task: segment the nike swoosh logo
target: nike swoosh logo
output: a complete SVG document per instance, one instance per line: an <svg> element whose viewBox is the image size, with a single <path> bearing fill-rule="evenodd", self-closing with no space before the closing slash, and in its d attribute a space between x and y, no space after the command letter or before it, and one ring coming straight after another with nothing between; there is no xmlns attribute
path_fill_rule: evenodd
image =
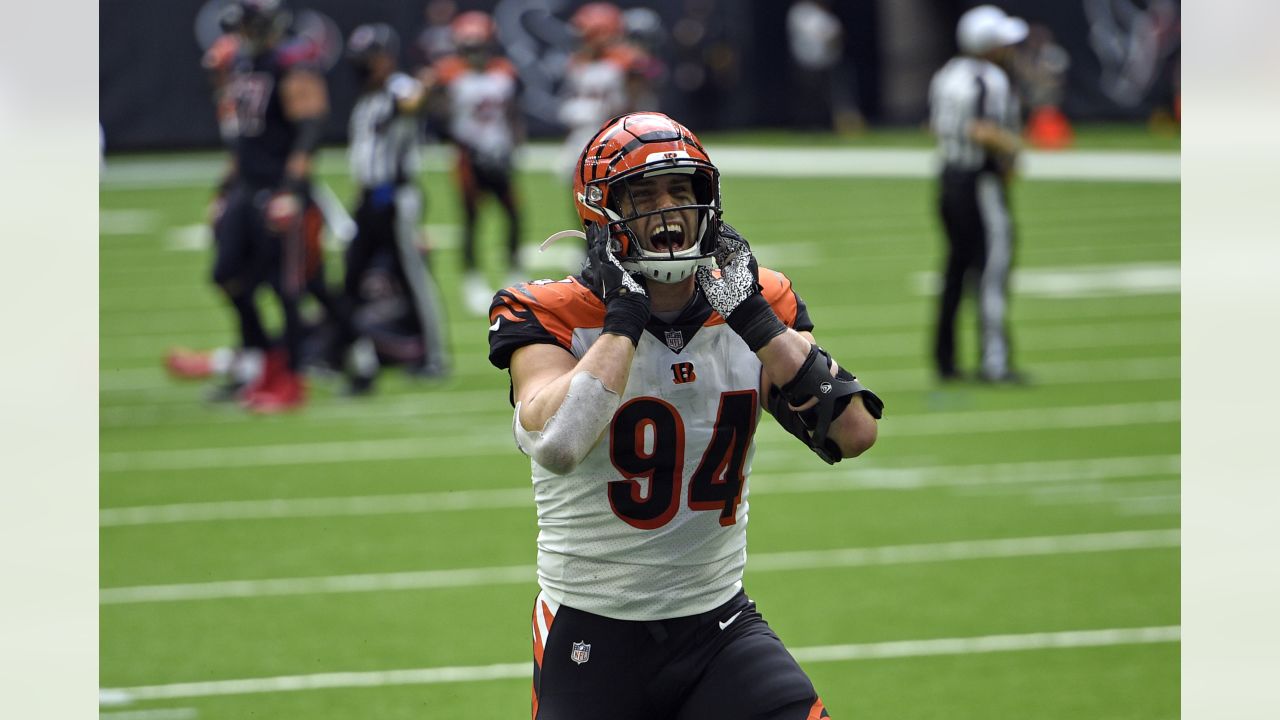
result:
<svg viewBox="0 0 1280 720"><path fill-rule="evenodd" d="M723 630L731 624L741 615L742 611L741 610L737 613L736 613L727 620L722 622L718 623L720 629Z"/></svg>
<svg viewBox="0 0 1280 720"><path fill-rule="evenodd" d="M502 317L498 317L493 324L489 326L489 331L497 331L499 328Z"/></svg>

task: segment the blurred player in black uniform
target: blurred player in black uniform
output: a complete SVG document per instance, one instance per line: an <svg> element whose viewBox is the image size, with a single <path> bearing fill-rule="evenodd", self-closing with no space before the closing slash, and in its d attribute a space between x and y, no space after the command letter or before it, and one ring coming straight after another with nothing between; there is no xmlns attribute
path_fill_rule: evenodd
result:
<svg viewBox="0 0 1280 720"><path fill-rule="evenodd" d="M399 357L411 372L427 376L440 376L448 370L438 290L424 263L418 241L424 200L416 181L419 165L418 115L424 106L425 89L419 81L397 69L399 42L393 27L382 23L360 25L352 32L347 45L348 58L364 84L352 112L349 127L351 172L360 196L355 215L358 231L347 250L344 295L354 317L348 328L350 342L357 331L362 337L354 343L352 390L359 393L370 388L377 369L377 354L362 321L366 274L380 258L390 267L407 300L407 315L412 317L419 345L411 350L412 357Z"/></svg>
<svg viewBox="0 0 1280 720"><path fill-rule="evenodd" d="M216 256L213 277L238 314L243 348L267 350L264 367L256 379L238 392L243 405L258 412L275 412L299 406L305 401L305 387L298 371L303 333L298 307L300 296L319 267L318 239L322 218L310 201L311 156L319 142L329 106L324 76L314 66L320 52L311 41L291 41L286 34L291 18L281 0L237 0L229 6L223 25L240 36L240 51L229 69L223 99L234 106L235 133L231 141L232 165L221 210L215 225ZM262 283L270 285L281 302L284 318L283 344L270 349L253 296Z"/></svg>

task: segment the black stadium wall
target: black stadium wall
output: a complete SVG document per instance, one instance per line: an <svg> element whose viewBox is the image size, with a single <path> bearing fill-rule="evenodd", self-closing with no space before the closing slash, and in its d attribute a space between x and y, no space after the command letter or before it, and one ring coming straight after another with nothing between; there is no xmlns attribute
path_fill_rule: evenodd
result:
<svg viewBox="0 0 1280 720"><path fill-rule="evenodd" d="M791 125L796 122L792 99L793 75L786 37L787 0L620 0L623 9L647 7L659 14L663 29L654 50L667 69L659 106L698 130ZM227 0L100 0L99 106L108 152L218 147L219 141L208 81L199 64L203 51L198 33L207 38L216 26L213 8ZM1176 21L1177 0L1084 0L1052 4L1035 0L1000 0L997 5L1050 27L1072 58L1065 109L1073 119L1129 120L1146 118L1156 105L1169 103L1178 56L1177 27L1168 28L1169 8ZM900 124L921 121L925 88L915 81L897 91L909 102L889 104L886 99L895 75L888 63L903 62L901 53L890 53L883 38L897 32L910 46L920 24L951 28L961 11L977 3L960 0L832 0L831 6L845 27L844 54L847 82L863 114L873 122ZM557 135L554 117L559 71L572 45L564 23L582 0L457 0L458 11L481 9L495 13L502 39L523 71L528 128L533 136ZM328 143L346 142L346 117L356 96L356 82L338 56L341 39L361 22L389 22L400 33L406 65L412 61L411 45L423 26L424 0L295 0L289 3L298 18L306 8L328 19L335 62L327 73L333 109L324 136ZM695 46L680 46L671 35L689 7L710 7L700 20L706 32ZM939 32L929 53L916 53L914 78L923 77L953 50L951 33ZM695 83L683 82L699 64L706 70ZM891 13L885 5L899 3Z"/></svg>

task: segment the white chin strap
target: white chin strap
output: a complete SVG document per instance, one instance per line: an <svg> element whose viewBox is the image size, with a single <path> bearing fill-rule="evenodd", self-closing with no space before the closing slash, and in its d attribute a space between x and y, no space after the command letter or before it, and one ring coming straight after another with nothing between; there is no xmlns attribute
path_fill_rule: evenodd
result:
<svg viewBox="0 0 1280 720"><path fill-rule="evenodd" d="M698 257L700 241L696 241L691 247L672 253L657 251L649 251L639 244L637 239L637 249L642 257L624 259L621 263L625 269L643 275L646 279L668 284L681 282L692 275L699 266L715 267L714 258ZM695 237L700 239L705 232L707 223L705 213L700 213L702 217Z"/></svg>
<svg viewBox="0 0 1280 720"><path fill-rule="evenodd" d="M665 253L651 252L641 249L641 253L645 258L627 258L621 263L625 269L641 274L648 280L664 283L678 283L692 275L698 267L703 265L714 266L714 259L707 257L688 257L698 255L698 247L695 243L693 247L673 253Z"/></svg>

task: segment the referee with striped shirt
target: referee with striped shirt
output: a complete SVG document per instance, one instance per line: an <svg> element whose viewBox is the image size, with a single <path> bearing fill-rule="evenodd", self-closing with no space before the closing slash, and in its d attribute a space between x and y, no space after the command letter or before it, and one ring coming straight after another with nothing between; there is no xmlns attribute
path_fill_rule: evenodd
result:
<svg viewBox="0 0 1280 720"><path fill-rule="evenodd" d="M1008 207L1007 186L1019 145L1020 109L1006 70L1013 46L1027 37L1028 23L988 4L968 10L958 22L957 39L961 54L948 62L932 79L929 94L931 128L937 137L941 166L939 207L949 246L939 305L934 348L936 369L943 382L962 378L955 359L955 319L967 283L976 291L980 326L980 364L977 378L991 383L1021 383L1026 379L1012 367L1007 317L1009 273L1013 256L1013 227Z"/></svg>
<svg viewBox="0 0 1280 720"><path fill-rule="evenodd" d="M346 250L345 294L352 313L362 305L362 278L381 252L392 256L424 345L420 357L402 358L411 374L432 377L447 374L448 366L444 322L439 292L418 248L419 228L423 213L423 197L417 183L420 158L417 118L425 100L425 90L417 80L397 70L399 39L393 28L383 22L361 25L351 33L347 49L348 57L364 84L351 114L349 159L353 178L361 195L354 214L358 232ZM351 352L354 369L351 391L361 393L370 389L377 370L377 359L367 338L346 337L345 342L356 340ZM356 334L355 319L348 321L347 333Z"/></svg>

